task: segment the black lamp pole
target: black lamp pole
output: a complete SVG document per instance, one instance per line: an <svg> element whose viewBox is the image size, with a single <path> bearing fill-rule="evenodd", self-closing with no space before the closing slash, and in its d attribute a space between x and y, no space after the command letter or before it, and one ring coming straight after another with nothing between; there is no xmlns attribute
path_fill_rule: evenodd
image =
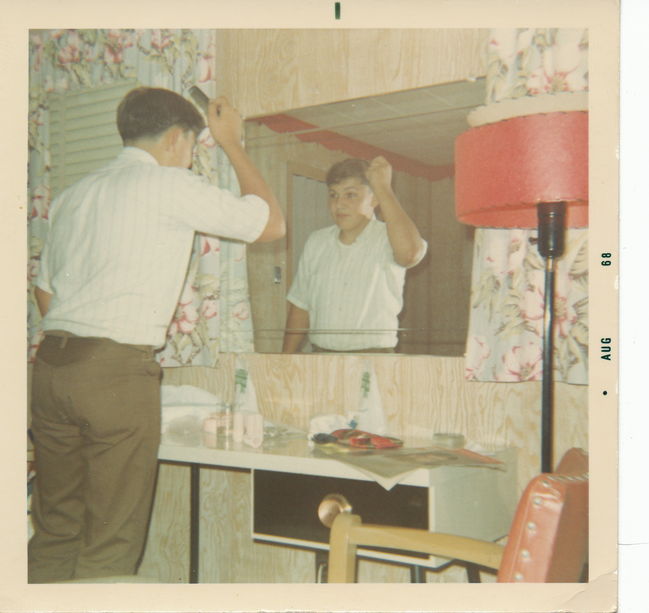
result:
<svg viewBox="0 0 649 613"><path fill-rule="evenodd" d="M542 372L541 453L541 472L551 472L553 468L553 427L554 409L553 386L553 361L554 337L553 332L554 312L555 266L557 259L563 255L565 242L565 218L566 202L543 202L538 204L537 210L538 216L538 247L540 255L545 259L544 323Z"/></svg>

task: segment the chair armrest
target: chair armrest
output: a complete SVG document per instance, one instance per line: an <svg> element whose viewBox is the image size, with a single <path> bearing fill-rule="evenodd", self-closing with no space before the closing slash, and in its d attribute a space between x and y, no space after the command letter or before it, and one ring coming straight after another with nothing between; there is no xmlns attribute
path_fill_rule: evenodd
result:
<svg viewBox="0 0 649 613"><path fill-rule="evenodd" d="M342 513L336 517L332 527L330 545L329 582L347 582L353 579L353 563L357 546L383 547L420 552L445 558L467 562L493 569L499 568L503 553L503 546L492 542L442 533L437 533L419 529L370 524L362 524L359 517L350 513ZM338 573L340 567L342 572Z"/></svg>

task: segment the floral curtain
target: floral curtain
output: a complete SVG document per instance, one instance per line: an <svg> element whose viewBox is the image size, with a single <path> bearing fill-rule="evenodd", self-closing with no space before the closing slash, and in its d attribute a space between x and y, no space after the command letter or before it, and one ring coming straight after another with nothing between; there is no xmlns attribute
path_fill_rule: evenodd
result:
<svg viewBox="0 0 649 613"><path fill-rule="evenodd" d="M470 318L466 354L465 376L470 380L493 381L528 381L541 379L542 363L544 265L536 247L536 231L486 229L476 229L475 238ZM584 92L588 90L588 38L586 30L568 29L492 29L487 48L487 105L513 99L566 92ZM556 275L554 364L555 380L585 385L588 380L588 299L587 230L568 229L565 254L559 261Z"/></svg>
<svg viewBox="0 0 649 613"><path fill-rule="evenodd" d="M142 85L165 87L184 95L192 84L198 83L212 96L216 30L31 30L30 35L29 147L29 281L28 316L29 360L33 359L41 338L40 319L33 295L33 282L38 272L40 252L46 237L50 192L49 104L51 94L98 86L132 78ZM252 351L252 325L248 294L245 244L197 234L184 288L168 332L166 345L158 355L162 366L195 365L213 365L220 351ZM200 137L193 165L194 171L203 174L216 184L234 191L238 189L236 178L227 158L206 130Z"/></svg>

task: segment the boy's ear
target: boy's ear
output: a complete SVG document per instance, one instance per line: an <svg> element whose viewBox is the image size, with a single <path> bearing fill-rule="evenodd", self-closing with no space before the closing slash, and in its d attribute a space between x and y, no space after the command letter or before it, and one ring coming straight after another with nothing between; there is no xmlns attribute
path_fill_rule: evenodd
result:
<svg viewBox="0 0 649 613"><path fill-rule="evenodd" d="M176 145L180 138L182 132L182 128L178 126L171 126L163 135L163 143L166 149L173 149Z"/></svg>
<svg viewBox="0 0 649 613"><path fill-rule="evenodd" d="M372 208L376 208L379 204L379 201L376 195L372 192L372 197L371 204Z"/></svg>

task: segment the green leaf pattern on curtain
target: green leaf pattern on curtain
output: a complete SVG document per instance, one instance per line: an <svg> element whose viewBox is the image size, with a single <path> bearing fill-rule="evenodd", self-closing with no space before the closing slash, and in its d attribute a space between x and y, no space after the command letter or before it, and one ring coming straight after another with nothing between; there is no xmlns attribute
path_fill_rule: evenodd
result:
<svg viewBox="0 0 649 613"><path fill-rule="evenodd" d="M207 93L212 95L216 30L136 29L102 30L73 30L31 30L30 35L30 83L28 128L29 150L29 170L28 359L32 361L42 336L40 319L33 295L33 283L38 272L39 258L47 233L48 210L50 205L49 99L50 95L135 78L140 84L167 88L183 94L195 83L201 83ZM188 270L187 279L168 333L166 345L159 355L159 362L165 366L192 365L214 365L220 351L252 351L252 324L249 305L245 245L197 233ZM236 191L238 187L234 173L226 157L206 130L200 137L192 170L208 177L216 185Z"/></svg>
<svg viewBox="0 0 649 613"><path fill-rule="evenodd" d="M475 234L470 318L465 360L465 376L470 380L511 382L541 379L543 320L544 265L536 247L537 232L533 230L477 228ZM520 97L563 92L584 91L588 89L588 31L571 29L492 29L487 49L487 104ZM568 229L565 254L558 262L556 278L554 365L556 380L578 384L588 383L588 249L586 229Z"/></svg>

